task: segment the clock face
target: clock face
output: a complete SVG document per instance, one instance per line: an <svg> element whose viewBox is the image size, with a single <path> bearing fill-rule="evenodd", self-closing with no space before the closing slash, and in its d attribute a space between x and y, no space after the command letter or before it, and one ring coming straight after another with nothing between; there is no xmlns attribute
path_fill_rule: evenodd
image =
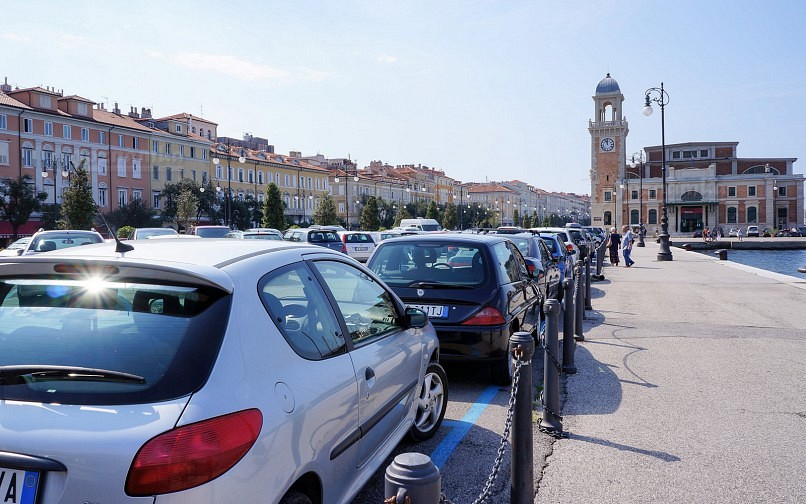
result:
<svg viewBox="0 0 806 504"><path fill-rule="evenodd" d="M615 146L615 141L611 138L607 137L607 138L602 139L600 145L602 150L604 151L608 151L608 152L613 150Z"/></svg>

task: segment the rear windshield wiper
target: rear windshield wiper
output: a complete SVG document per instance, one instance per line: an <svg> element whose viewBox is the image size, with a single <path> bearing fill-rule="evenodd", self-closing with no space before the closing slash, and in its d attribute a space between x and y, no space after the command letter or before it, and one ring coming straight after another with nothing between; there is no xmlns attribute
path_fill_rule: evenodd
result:
<svg viewBox="0 0 806 504"><path fill-rule="evenodd" d="M84 367L49 365L10 365L8 366L0 366L0 385L14 385L24 383L26 376L35 381L42 380L57 380L98 381L145 384L145 377L118 371Z"/></svg>
<svg viewBox="0 0 806 504"><path fill-rule="evenodd" d="M415 281L408 285L408 287L413 288L433 288L456 289L473 289L473 286L458 284L452 284L444 283L436 281Z"/></svg>

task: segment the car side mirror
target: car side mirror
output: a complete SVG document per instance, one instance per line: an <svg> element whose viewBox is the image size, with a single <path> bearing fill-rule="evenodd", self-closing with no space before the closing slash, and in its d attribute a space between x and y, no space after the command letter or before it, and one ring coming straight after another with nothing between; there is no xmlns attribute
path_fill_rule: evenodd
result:
<svg viewBox="0 0 806 504"><path fill-rule="evenodd" d="M525 257L524 259L526 263L528 272L529 274L529 278L538 279L545 275L545 272L540 261L534 258L529 257Z"/></svg>
<svg viewBox="0 0 806 504"><path fill-rule="evenodd" d="M405 317L406 325L411 328L422 328L426 326L428 322L428 318L425 312L417 308L410 307L406 307L405 312Z"/></svg>

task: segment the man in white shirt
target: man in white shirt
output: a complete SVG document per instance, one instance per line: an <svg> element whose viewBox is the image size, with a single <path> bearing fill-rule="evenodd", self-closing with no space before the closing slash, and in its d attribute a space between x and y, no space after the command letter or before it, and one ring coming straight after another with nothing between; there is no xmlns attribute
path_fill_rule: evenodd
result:
<svg viewBox="0 0 806 504"><path fill-rule="evenodd" d="M630 258L633 242L633 233L631 227L625 224L622 228L622 254L624 258L626 267L632 266L635 262Z"/></svg>

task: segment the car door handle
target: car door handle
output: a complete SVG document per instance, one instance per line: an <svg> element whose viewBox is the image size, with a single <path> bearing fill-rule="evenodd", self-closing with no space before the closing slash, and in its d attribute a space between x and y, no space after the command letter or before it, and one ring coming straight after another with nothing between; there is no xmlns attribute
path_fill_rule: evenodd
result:
<svg viewBox="0 0 806 504"><path fill-rule="evenodd" d="M375 377L375 373L373 369L368 367L367 367L365 371L365 378L368 382L374 379Z"/></svg>

